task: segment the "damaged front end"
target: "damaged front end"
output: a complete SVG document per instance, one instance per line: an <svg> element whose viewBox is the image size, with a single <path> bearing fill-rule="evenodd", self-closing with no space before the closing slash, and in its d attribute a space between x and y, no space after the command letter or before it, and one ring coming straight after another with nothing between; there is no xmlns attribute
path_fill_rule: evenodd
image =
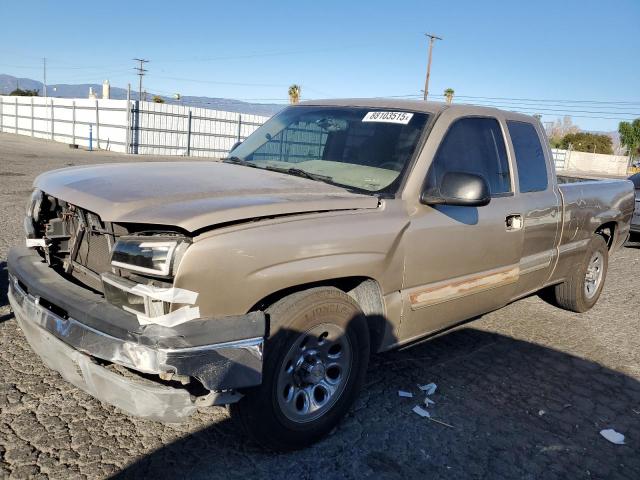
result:
<svg viewBox="0 0 640 480"><path fill-rule="evenodd" d="M190 239L179 232L133 231L125 226L104 222L96 215L36 191L31 198L25 221L28 248L13 248L9 254L9 298L16 317L31 346L49 367L58 371L65 379L96 397L135 415L167 422L181 421L193 413L197 407L231 403L240 399L238 389L259 385L261 381L262 353L266 324L264 312L254 312L236 317L202 318L197 305L197 293L173 287L172 280L181 256L190 244Z"/></svg>

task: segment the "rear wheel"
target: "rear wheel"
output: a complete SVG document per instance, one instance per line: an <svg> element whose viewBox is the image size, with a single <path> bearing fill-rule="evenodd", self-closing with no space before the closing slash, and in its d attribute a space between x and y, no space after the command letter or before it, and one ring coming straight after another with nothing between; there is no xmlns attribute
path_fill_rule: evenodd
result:
<svg viewBox="0 0 640 480"><path fill-rule="evenodd" d="M599 298L605 281L608 265L608 247L604 238L599 235L595 235L590 242L582 264L578 266L564 282L553 287L554 300L557 305L568 310L580 313L588 310L593 307Z"/></svg>
<svg viewBox="0 0 640 480"><path fill-rule="evenodd" d="M265 346L262 385L247 391L238 403L231 406L232 415L238 418L250 435L265 447L276 450L289 450L304 447L320 439L330 431L347 411L355 399L364 379L369 359L369 334L365 318L353 299L338 289L325 286L296 293L277 302L267 310L270 319L271 331Z"/></svg>

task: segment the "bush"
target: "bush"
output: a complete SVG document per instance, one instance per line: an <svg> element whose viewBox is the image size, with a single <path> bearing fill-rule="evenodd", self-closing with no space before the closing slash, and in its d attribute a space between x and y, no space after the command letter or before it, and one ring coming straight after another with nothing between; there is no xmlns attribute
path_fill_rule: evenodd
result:
<svg viewBox="0 0 640 480"><path fill-rule="evenodd" d="M603 134L597 134L585 132L579 132L577 133L569 133L563 137L560 143L560 147L564 149L568 149L571 147L573 150L583 152L607 154L613 154L612 141L610 136Z"/></svg>
<svg viewBox="0 0 640 480"><path fill-rule="evenodd" d="M24 96L28 97L35 96L39 96L39 92L37 89L33 89L33 90L17 88L8 95L13 96Z"/></svg>

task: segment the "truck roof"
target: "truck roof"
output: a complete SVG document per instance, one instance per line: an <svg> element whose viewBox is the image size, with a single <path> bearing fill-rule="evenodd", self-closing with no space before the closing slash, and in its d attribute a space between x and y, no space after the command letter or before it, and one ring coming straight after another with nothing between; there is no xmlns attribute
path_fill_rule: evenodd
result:
<svg viewBox="0 0 640 480"><path fill-rule="evenodd" d="M413 100L389 98L349 98L347 99L332 99L310 100L301 102L300 105L326 106L344 106L393 109L408 110L416 112L438 113L447 109L453 109L457 111L461 114L470 115L494 115L499 112L508 112L510 117L516 117L529 122L536 123L537 119L533 116L491 107L457 103L450 104L442 102L435 102L419 100Z"/></svg>

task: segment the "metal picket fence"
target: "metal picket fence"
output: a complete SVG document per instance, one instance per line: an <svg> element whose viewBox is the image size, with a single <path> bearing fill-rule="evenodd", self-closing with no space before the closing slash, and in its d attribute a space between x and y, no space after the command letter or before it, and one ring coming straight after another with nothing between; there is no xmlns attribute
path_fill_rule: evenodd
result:
<svg viewBox="0 0 640 480"><path fill-rule="evenodd" d="M218 157L226 155L235 142L244 140L270 117L179 105L158 104L152 102L102 99L76 99L0 96L0 132L19 134L92 148L135 154L194 156L203 157Z"/></svg>

